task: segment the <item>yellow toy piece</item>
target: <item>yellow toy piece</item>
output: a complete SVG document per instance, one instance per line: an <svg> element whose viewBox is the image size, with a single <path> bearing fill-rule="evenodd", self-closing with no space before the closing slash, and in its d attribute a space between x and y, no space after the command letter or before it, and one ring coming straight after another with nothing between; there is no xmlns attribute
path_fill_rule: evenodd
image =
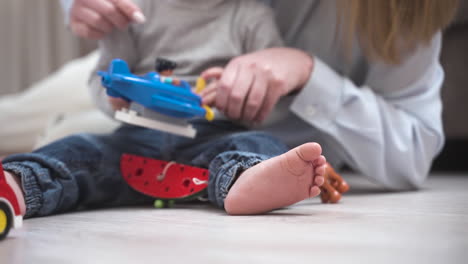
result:
<svg viewBox="0 0 468 264"><path fill-rule="evenodd" d="M11 226L12 223L8 221L10 221L9 211L5 211L8 210L7 205L0 202L0 240L4 239L8 234L10 230Z"/></svg>
<svg viewBox="0 0 468 264"><path fill-rule="evenodd" d="M201 77L199 77L196 82L196 86L195 93L199 94L199 93L205 89L206 85L206 81ZM214 113L212 109L208 106L206 105L201 106L206 110L206 113L205 117L208 121L212 121L214 118Z"/></svg>
<svg viewBox="0 0 468 264"><path fill-rule="evenodd" d="M7 227L8 223L7 215L6 214L3 209L0 209L0 234L4 233Z"/></svg>
<svg viewBox="0 0 468 264"><path fill-rule="evenodd" d="M195 94L196 93L198 94L205 89L206 85L206 81L201 77L199 77L196 82Z"/></svg>
<svg viewBox="0 0 468 264"><path fill-rule="evenodd" d="M208 121L212 121L214 118L214 113L212 109L208 106L206 105L201 106L206 110L206 114L205 117Z"/></svg>

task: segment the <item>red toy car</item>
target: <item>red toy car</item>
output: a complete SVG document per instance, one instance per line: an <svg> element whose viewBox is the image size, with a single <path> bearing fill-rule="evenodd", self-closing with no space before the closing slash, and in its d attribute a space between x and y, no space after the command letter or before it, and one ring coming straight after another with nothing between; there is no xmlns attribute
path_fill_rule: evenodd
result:
<svg viewBox="0 0 468 264"><path fill-rule="evenodd" d="M16 196L11 187L7 184L6 180L1 163L0 164L0 240L4 239L8 234L11 228L17 228L21 227L22 223L22 216L20 212L20 208Z"/></svg>

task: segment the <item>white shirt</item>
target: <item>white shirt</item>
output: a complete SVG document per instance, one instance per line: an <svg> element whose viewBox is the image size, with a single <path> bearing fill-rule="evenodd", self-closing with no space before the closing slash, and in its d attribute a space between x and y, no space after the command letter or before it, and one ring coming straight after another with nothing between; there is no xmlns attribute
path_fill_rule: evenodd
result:
<svg viewBox="0 0 468 264"><path fill-rule="evenodd" d="M315 66L309 81L299 93L279 107L289 107L289 114L267 128L288 142L291 146L310 141L316 141L322 145L327 160L336 165L344 162L367 177L391 189L410 189L419 187L427 177L433 159L443 147L444 141L442 122L442 107L440 91L444 77L444 73L439 61L441 45L441 33L436 34L430 44L419 48L410 54L405 55L403 63L399 65L388 65L378 62L368 62L358 44L355 44L349 60L339 47L341 42L335 33L336 23L336 10L335 1L326 0L290 1L278 1L273 1L280 30L287 44L308 52L315 57Z"/></svg>

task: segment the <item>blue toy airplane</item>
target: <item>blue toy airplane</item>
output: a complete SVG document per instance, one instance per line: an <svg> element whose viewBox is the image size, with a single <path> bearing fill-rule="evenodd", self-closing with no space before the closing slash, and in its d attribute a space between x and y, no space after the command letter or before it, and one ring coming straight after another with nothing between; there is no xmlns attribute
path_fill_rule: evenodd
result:
<svg viewBox="0 0 468 264"><path fill-rule="evenodd" d="M190 118L203 117L211 121L214 117L213 111L207 106L201 104L201 97L192 91L190 84L185 81L181 81L179 86L164 82L159 74L155 72L150 72L142 76L138 76L131 73L127 64L124 60L118 59L114 59L110 64L107 72L101 71L97 73L102 77L102 85L107 88L107 93L109 96L122 98L132 103L130 109L125 109L116 111L115 118L124 122L136 125L164 131L188 137L195 137L196 132L188 122ZM197 84L196 91L199 92L204 88L205 84L203 79L198 79Z"/></svg>

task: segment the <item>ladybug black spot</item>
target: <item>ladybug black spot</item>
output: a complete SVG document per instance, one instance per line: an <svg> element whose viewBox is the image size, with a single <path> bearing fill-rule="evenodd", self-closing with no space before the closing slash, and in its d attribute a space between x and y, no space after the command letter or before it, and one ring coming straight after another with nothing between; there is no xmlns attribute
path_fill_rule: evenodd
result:
<svg viewBox="0 0 468 264"><path fill-rule="evenodd" d="M203 171L202 175L205 176L206 176L206 171Z"/></svg>
<svg viewBox="0 0 468 264"><path fill-rule="evenodd" d="M165 190L165 192L168 192L170 189L170 187L166 187Z"/></svg>
<svg viewBox="0 0 468 264"><path fill-rule="evenodd" d="M143 169L142 168L138 168L135 173L136 176L141 176L143 173Z"/></svg>
<svg viewBox="0 0 468 264"><path fill-rule="evenodd" d="M183 186L185 187L189 187L190 183L190 179L185 179L183 182Z"/></svg>

